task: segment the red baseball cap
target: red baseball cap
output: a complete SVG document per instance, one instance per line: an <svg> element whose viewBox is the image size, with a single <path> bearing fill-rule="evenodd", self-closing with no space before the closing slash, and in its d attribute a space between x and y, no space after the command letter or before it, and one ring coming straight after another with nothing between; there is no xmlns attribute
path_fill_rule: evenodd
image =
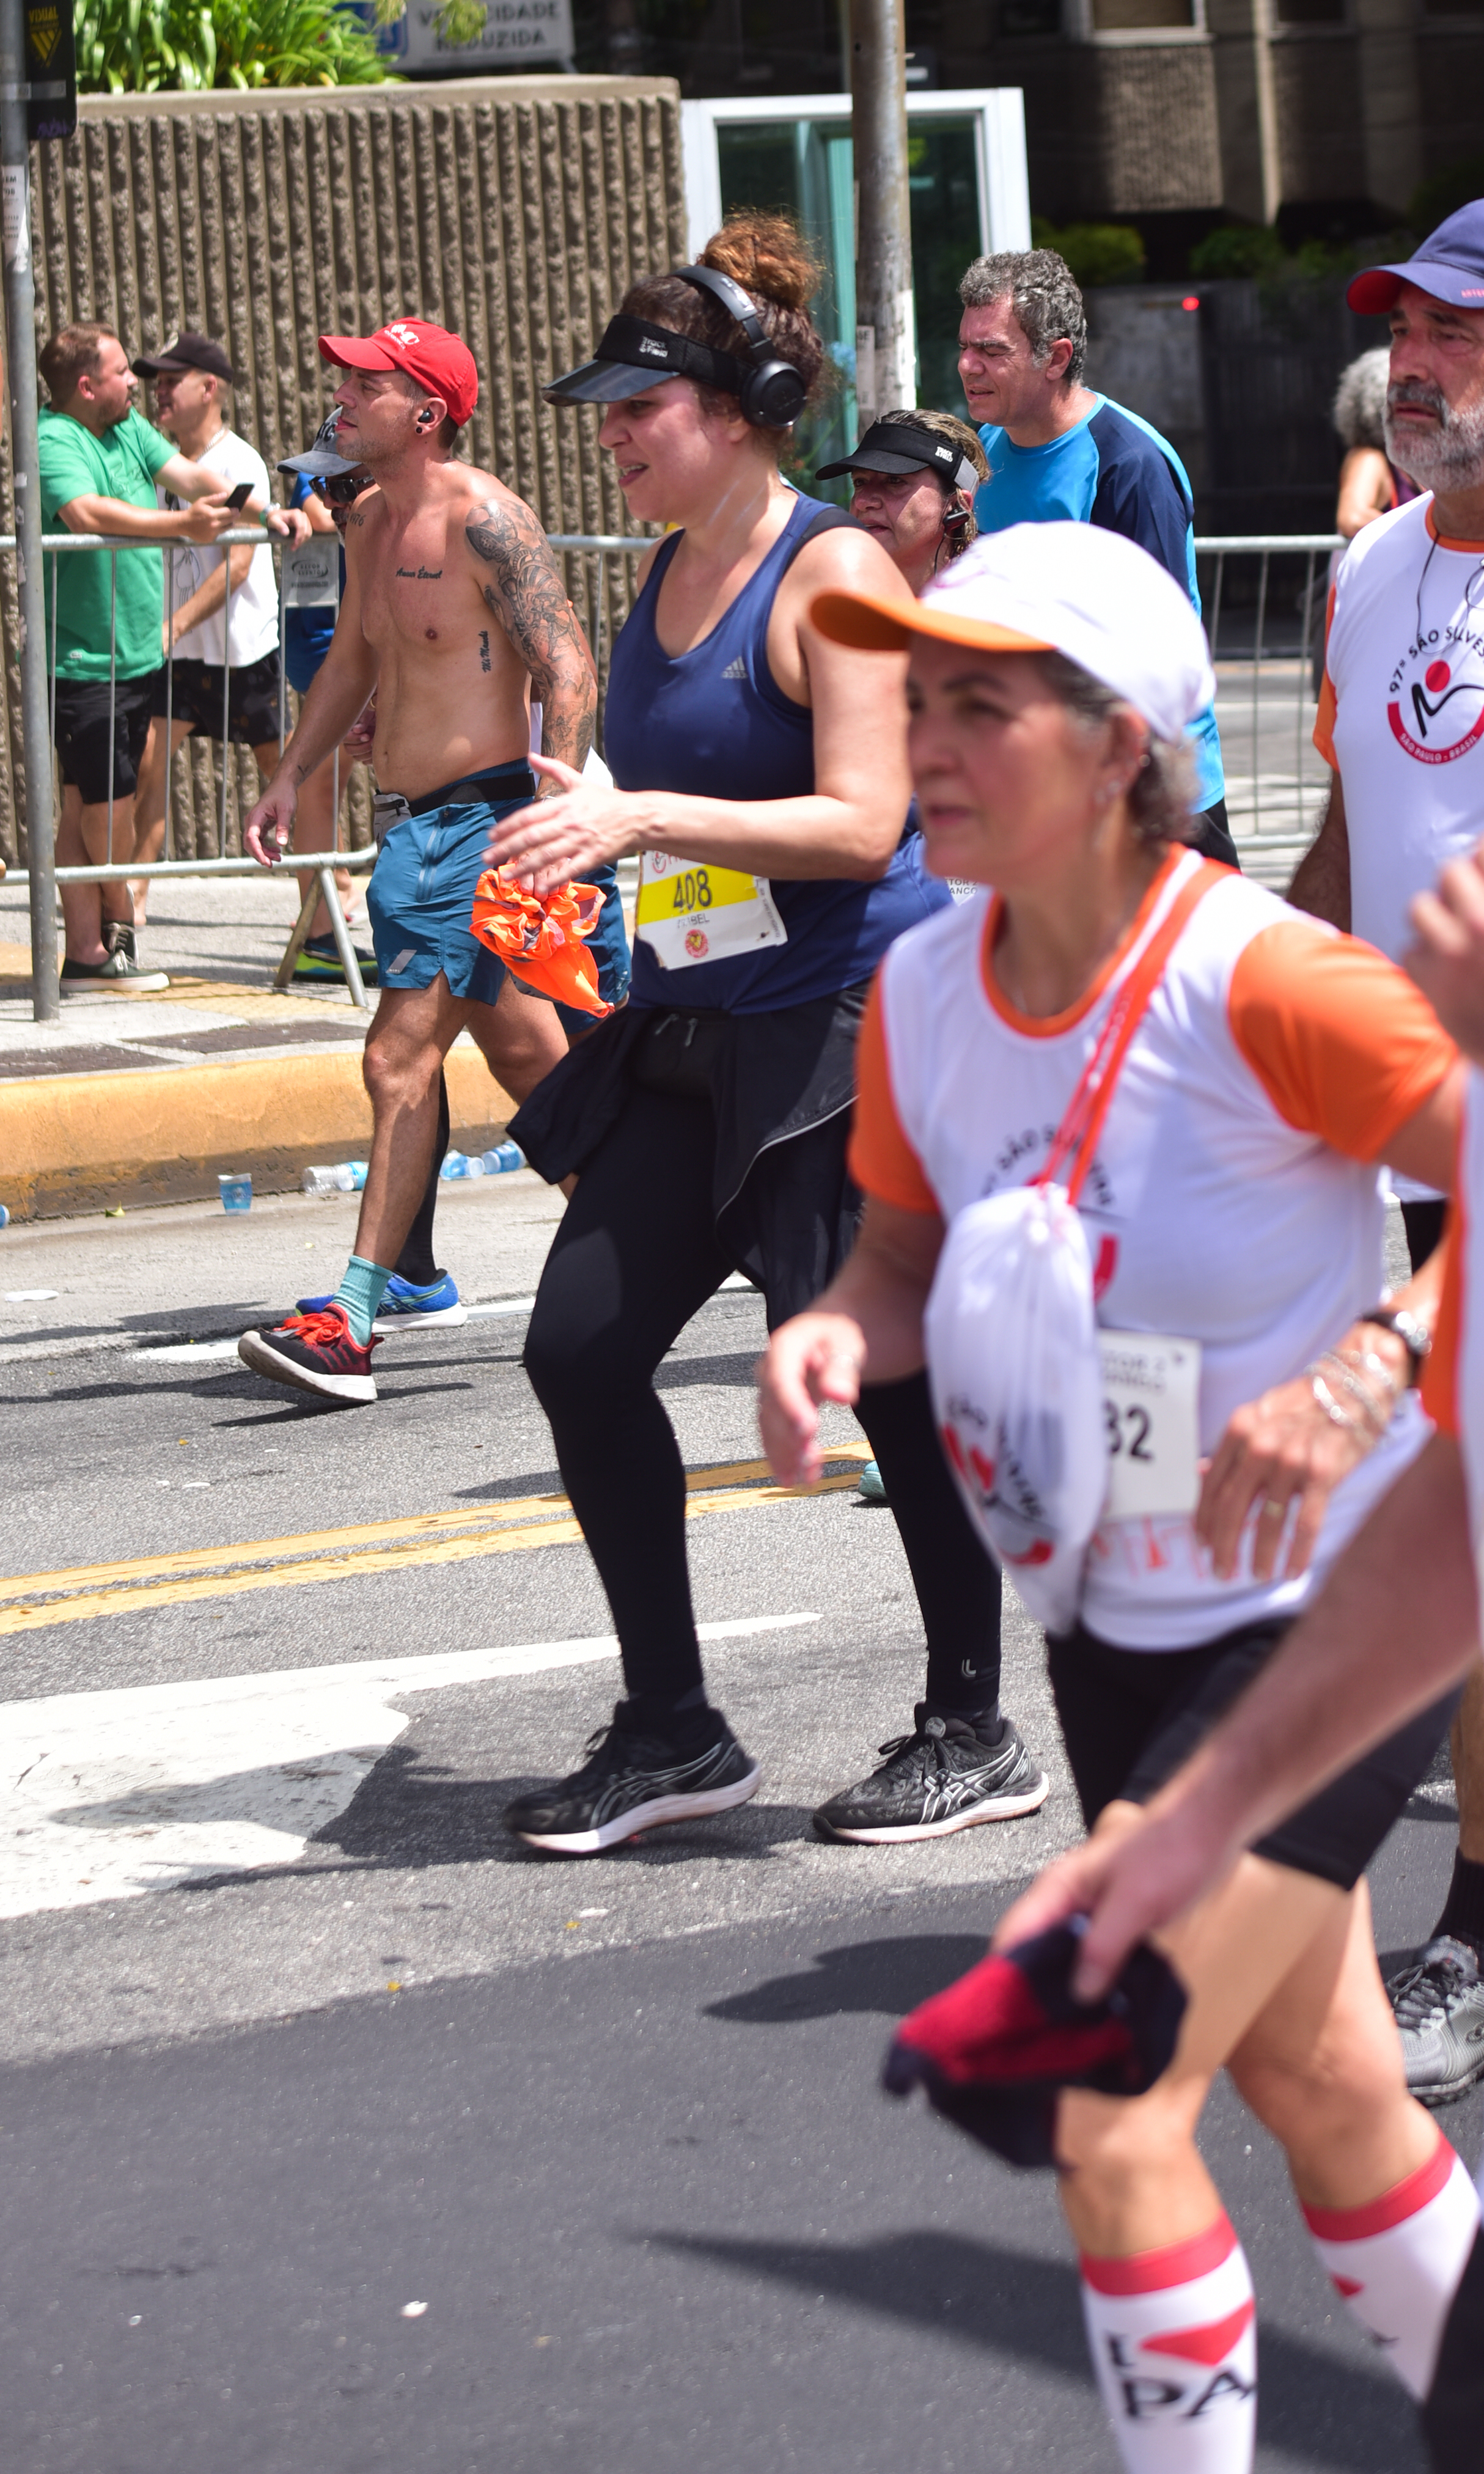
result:
<svg viewBox="0 0 1484 2474"><path fill-rule="evenodd" d="M477 400L478 379L474 359L463 341L440 326L416 318L395 320L367 338L323 335L318 340L320 354L330 364L373 372L401 371L426 391L442 397L455 424L467 422Z"/></svg>

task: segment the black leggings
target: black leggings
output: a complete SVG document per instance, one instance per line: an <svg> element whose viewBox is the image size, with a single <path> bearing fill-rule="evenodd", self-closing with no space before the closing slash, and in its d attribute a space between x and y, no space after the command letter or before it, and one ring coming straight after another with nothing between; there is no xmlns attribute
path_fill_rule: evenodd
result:
<svg viewBox="0 0 1484 2474"><path fill-rule="evenodd" d="M652 1707L673 1707L702 1687L684 1535L685 1474L676 1437L651 1379L676 1336L735 1268L715 1230L712 1187L716 1124L709 1102L635 1087L615 1126L583 1170L547 1258L526 1337L524 1365L551 1425L561 1475L608 1595L621 1648L626 1690ZM859 1408L902 1535L929 1639L928 1698L945 1713L993 1710L998 1698L1000 1577L964 1513L937 1439L924 1376L865 1389ZM843 1124L834 1120L794 1139L775 1215L769 1211L766 1155L754 1173L753 1218L770 1272L766 1301L770 1329L810 1304L839 1265L800 1259L796 1224L784 1225L790 1196L797 1197L801 1144L816 1146L822 1192L839 1183Z"/></svg>
<svg viewBox="0 0 1484 2474"><path fill-rule="evenodd" d="M430 1287L439 1276L432 1245L434 1216L438 1198L441 1166L450 1142L450 1118L446 1076L440 1069L439 1087L439 1113L432 1162L423 1200L395 1266L395 1273L415 1287Z"/></svg>

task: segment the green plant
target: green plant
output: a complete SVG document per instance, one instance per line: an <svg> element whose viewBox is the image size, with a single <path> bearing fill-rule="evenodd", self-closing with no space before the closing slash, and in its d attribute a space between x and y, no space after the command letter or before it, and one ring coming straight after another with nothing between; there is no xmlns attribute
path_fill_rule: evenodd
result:
<svg viewBox="0 0 1484 2474"><path fill-rule="evenodd" d="M366 13L337 0L74 0L79 89L85 91L135 92L374 84L396 78L387 59L377 47L375 29L393 24L403 14L407 0L375 0ZM446 40L458 45L474 41L485 26L484 0L441 0L438 28Z"/></svg>
<svg viewBox="0 0 1484 2474"><path fill-rule="evenodd" d="M1138 280L1145 269L1145 254L1141 236L1133 227L1115 224L1076 223L1059 229L1038 218L1033 218L1032 236L1034 246L1053 250L1061 255L1082 289Z"/></svg>
<svg viewBox="0 0 1484 2474"><path fill-rule="evenodd" d="M74 0L79 88L85 91L138 92L381 83L389 67L364 21L332 0Z"/></svg>
<svg viewBox="0 0 1484 2474"><path fill-rule="evenodd" d="M1190 273L1197 279L1272 278L1283 268L1286 255L1278 232L1271 227L1227 226L1212 231L1191 251L1189 260Z"/></svg>

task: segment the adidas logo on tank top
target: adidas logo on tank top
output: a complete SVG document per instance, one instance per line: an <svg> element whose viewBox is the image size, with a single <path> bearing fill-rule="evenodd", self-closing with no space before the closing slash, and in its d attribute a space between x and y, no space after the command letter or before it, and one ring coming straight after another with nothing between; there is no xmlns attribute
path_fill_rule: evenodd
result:
<svg viewBox="0 0 1484 2474"><path fill-rule="evenodd" d="M743 657L738 656L720 671L720 677L724 680L744 680L748 674Z"/></svg>

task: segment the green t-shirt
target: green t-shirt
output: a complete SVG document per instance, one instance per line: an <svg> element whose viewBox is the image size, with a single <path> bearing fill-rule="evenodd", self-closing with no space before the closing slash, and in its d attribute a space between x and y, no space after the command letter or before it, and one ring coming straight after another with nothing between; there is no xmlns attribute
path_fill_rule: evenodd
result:
<svg viewBox="0 0 1484 2474"><path fill-rule="evenodd" d="M156 474L180 450L133 408L100 438L68 415L46 408L38 416L38 456L43 532L61 532L58 509L81 496L108 497L156 512ZM47 615L47 653L51 664L55 601L56 675L66 680L109 679L112 557L106 549L46 555L43 561ZM119 551L116 560L116 677L137 679L160 667L164 566L159 546Z"/></svg>

